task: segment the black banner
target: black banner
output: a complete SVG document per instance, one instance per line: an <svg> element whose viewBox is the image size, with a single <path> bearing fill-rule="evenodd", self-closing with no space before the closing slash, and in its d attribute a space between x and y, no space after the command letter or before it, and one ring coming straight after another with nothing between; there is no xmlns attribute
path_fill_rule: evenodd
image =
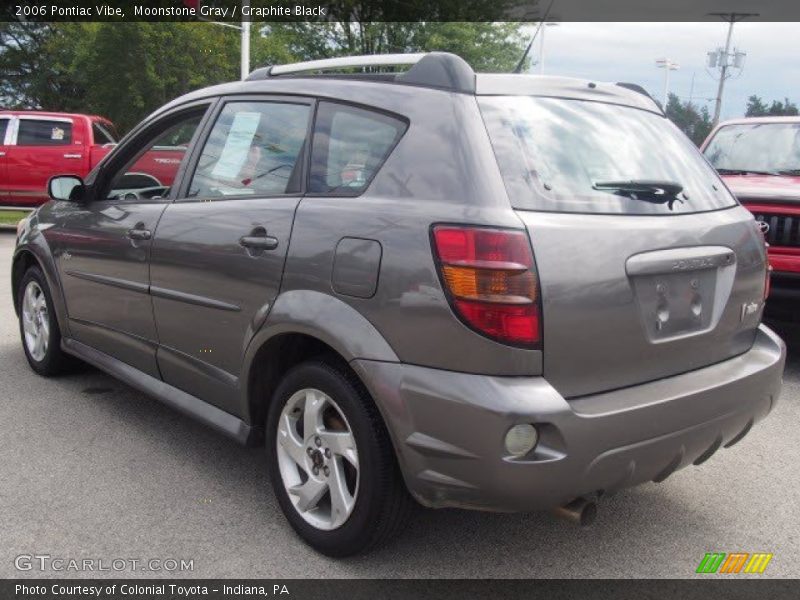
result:
<svg viewBox="0 0 800 600"><path fill-rule="evenodd" d="M785 0L766 2L751 0L510 0L195 0L0 0L0 20L53 21L187 21L208 20L226 22L290 22L295 21L334 22L500 21L532 22L540 20L546 14L549 21L596 21L600 22L651 21L719 21L719 13L748 13L750 20L771 21L800 21L800 2Z"/></svg>
<svg viewBox="0 0 800 600"><path fill-rule="evenodd" d="M488 600L523 599L572 600L576 598L656 600L678 598L682 600L712 600L718 598L729 600L781 600L797 597L800 587L797 581L787 580L722 579L712 580L396 580L281 580L105 580L95 579L57 580L0 580L0 597L4 600L86 600L90 599L105 600L171 600L187 598L194 600L253 600L266 598L302 600L399 600L422 599L465 600L483 598Z"/></svg>

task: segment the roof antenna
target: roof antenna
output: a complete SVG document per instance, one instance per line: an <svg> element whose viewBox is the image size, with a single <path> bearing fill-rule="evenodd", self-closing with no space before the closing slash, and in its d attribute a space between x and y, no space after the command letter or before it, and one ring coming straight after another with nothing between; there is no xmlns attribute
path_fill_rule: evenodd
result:
<svg viewBox="0 0 800 600"><path fill-rule="evenodd" d="M538 35L540 30L546 21L555 0L551 0L545 12L543 17L538 26L523 55L513 71L513 73L520 73L524 63L532 47L532 46Z"/></svg>

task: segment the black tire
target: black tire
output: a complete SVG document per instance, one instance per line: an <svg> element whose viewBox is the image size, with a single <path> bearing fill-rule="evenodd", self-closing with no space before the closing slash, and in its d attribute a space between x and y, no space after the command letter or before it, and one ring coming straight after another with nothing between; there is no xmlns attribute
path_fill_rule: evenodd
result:
<svg viewBox="0 0 800 600"><path fill-rule="evenodd" d="M64 353L61 348L61 336L49 287L43 274L37 266L31 266L24 274L16 291L19 310L19 326L22 345L28 362L32 369L40 375L48 377L63 374L74 370L78 363L76 359ZM40 361L33 357L26 343L23 322L23 305L25 292L30 282L35 282L41 290L45 298L47 310L47 318L49 333L47 349Z"/></svg>
<svg viewBox="0 0 800 600"><path fill-rule="evenodd" d="M321 360L315 360L300 364L287 373L275 391L268 413L266 427L266 444L269 473L276 496L286 517L298 535L320 553L333 557L343 557L364 553L386 543L398 534L408 516L413 504L402 478L391 442L381 417L372 399L359 380L345 366ZM357 446L359 469L359 482L353 510L348 519L336 529L322 530L307 522L294 507L285 488L278 464L277 447L277 429L282 410L291 397L298 391L307 388L317 389L328 395L338 406L348 423Z"/></svg>

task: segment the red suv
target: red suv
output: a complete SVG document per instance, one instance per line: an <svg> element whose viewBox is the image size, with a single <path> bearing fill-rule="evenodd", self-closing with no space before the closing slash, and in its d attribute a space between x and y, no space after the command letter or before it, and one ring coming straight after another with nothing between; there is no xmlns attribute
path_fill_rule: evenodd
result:
<svg viewBox="0 0 800 600"><path fill-rule="evenodd" d="M792 309L800 298L800 117L759 117L733 120L722 123L713 130L702 146L704 155L718 171L729 188L754 215L757 220L767 224L765 238L769 244L769 260L773 268L771 297L768 308L771 317L784 321L800 321L800 311Z"/></svg>
<svg viewBox="0 0 800 600"><path fill-rule="evenodd" d="M113 124L103 117L75 114L32 111L0 111L0 205L37 206L48 200L47 183L52 176L67 173L86 176L117 142L117 135Z"/></svg>

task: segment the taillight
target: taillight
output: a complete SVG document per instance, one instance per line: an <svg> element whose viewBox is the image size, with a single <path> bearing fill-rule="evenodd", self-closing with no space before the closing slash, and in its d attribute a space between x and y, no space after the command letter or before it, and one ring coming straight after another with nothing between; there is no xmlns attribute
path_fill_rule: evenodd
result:
<svg viewBox="0 0 800 600"><path fill-rule="evenodd" d="M447 225L438 225L433 228L434 250L440 275L453 309L465 323L479 332L500 342L527 347L537 347L541 342L539 293L533 257L527 234L523 231Z"/></svg>

